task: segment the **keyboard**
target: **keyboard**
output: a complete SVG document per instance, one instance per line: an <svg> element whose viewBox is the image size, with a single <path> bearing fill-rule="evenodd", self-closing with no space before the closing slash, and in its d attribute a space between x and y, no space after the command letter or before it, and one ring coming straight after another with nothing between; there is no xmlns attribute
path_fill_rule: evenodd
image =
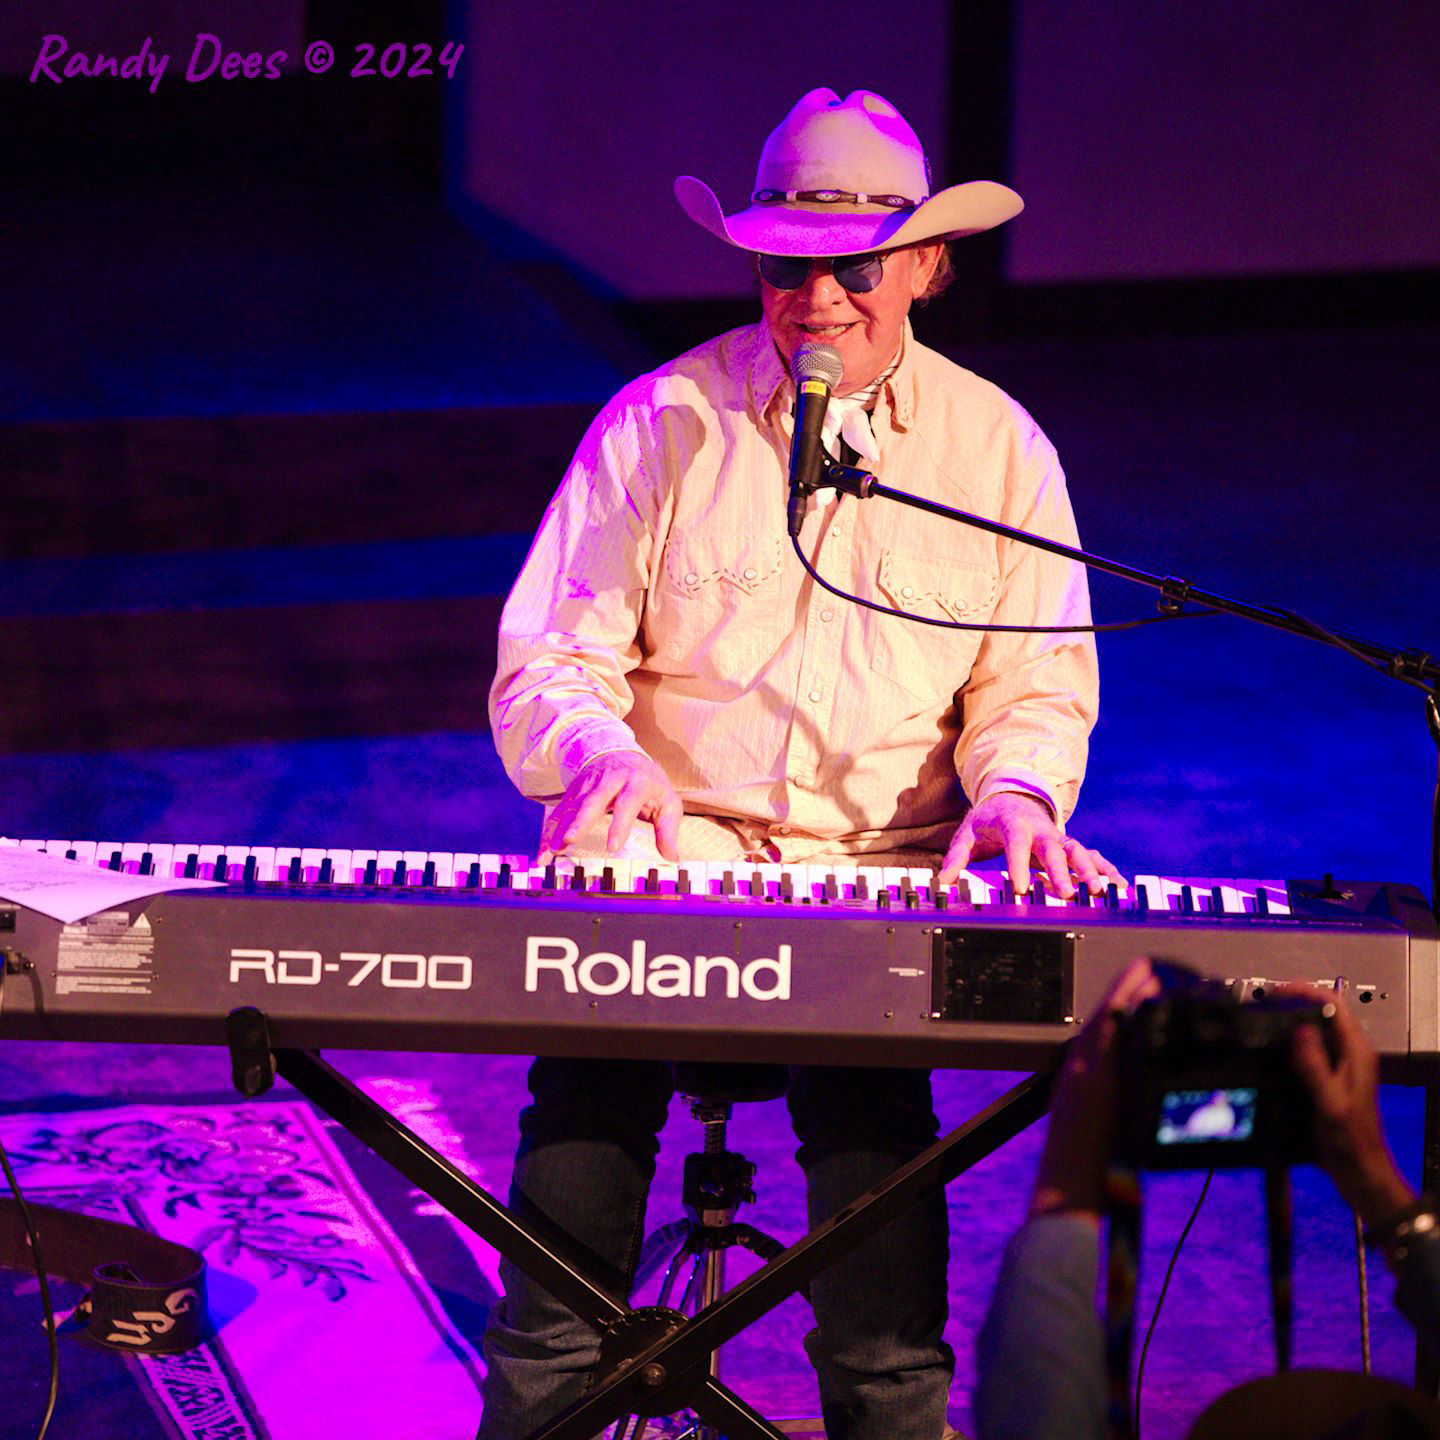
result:
<svg viewBox="0 0 1440 1440"><path fill-rule="evenodd" d="M221 888L158 895L67 925L0 901L0 1037L225 1044L225 1015L243 1005L265 1011L276 1047L415 1049L612 1056L1016 1068L1041 1063L1082 1021L1133 954L1184 962L1253 996L1289 979L1322 983L1347 993L1392 1072L1440 1056L1440 948L1426 899L1411 887L1374 883L1141 875L1101 896L1064 901L1041 885L1019 895L1005 871L981 868L942 888L929 869L729 863L642 864L463 853L131 841L6 841L126 872L222 880Z"/></svg>

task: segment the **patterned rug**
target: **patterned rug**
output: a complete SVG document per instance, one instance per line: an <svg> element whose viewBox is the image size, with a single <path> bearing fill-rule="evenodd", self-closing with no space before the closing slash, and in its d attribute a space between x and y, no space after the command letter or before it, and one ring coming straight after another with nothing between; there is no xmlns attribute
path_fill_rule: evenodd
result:
<svg viewBox="0 0 1440 1440"><path fill-rule="evenodd" d="M63 1339L60 1407L51 1433L79 1439L122 1436L129 1440L306 1440L340 1434L351 1440L472 1440L480 1412L477 1338L495 1288L492 1253L382 1165L300 1100L217 1101L211 1103L111 1106L0 1116L0 1133L28 1199L143 1226L201 1251L208 1257L213 1340L173 1358L128 1355L90 1345L77 1332ZM47 1371L36 1281L13 1271L0 1271L0 1329L14 1341L0 1350L0 1392L9 1397L0 1425L3 1436L33 1434L43 1408ZM453 1142L423 1086L393 1081L383 1099L432 1141ZM74 1306L79 1287L62 1286L56 1305ZM437 1294L424 1275L443 1275L452 1291ZM372 1195L385 1195L384 1215Z"/></svg>

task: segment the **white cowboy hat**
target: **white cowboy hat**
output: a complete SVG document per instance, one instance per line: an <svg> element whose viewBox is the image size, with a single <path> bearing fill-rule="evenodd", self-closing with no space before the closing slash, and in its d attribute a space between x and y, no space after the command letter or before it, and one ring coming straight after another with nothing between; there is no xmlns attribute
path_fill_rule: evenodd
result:
<svg viewBox="0 0 1440 1440"><path fill-rule="evenodd" d="M832 89L818 88L803 96L767 140L761 154L751 206L727 217L712 189L691 175L676 178L675 198L692 219L731 245L767 255L832 256L882 251L924 240L957 238L995 227L1019 213L1024 201L1005 185L987 181L968 182L929 195L929 166L916 133L891 103L872 91L854 90L842 101Z"/></svg>

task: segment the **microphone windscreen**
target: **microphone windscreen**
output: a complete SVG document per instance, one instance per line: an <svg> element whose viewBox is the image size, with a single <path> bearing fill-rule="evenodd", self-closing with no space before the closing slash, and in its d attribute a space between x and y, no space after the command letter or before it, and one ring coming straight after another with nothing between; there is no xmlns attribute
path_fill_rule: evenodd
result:
<svg viewBox="0 0 1440 1440"><path fill-rule="evenodd" d="M824 381L832 391L839 385L844 373L843 358L834 346L816 343L805 343L798 348L792 357L791 368L792 378L797 386L804 380L818 378Z"/></svg>

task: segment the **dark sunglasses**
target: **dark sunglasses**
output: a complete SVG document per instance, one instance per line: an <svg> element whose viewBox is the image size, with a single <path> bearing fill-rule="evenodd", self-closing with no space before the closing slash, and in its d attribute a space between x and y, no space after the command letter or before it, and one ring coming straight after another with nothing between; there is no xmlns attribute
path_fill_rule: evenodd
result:
<svg viewBox="0 0 1440 1440"><path fill-rule="evenodd" d="M849 293L865 293L874 289L883 277L884 253L828 257L820 257L819 264L828 264L837 283ZM759 273L766 283L777 290L788 291L800 288L808 280L815 258L760 254L756 256Z"/></svg>

